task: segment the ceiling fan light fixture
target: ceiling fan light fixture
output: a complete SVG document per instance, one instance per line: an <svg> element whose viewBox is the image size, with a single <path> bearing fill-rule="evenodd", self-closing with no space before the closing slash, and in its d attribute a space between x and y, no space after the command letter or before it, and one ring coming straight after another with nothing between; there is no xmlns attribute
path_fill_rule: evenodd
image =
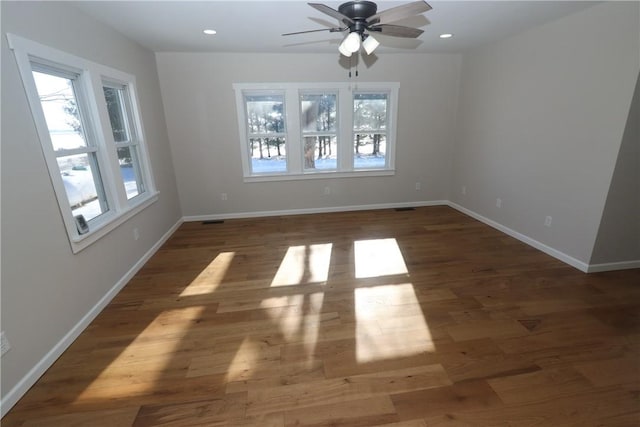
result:
<svg viewBox="0 0 640 427"><path fill-rule="evenodd" d="M341 45L344 49L352 53L357 52L360 48L360 34L356 32L351 32L344 40Z"/></svg>
<svg viewBox="0 0 640 427"><path fill-rule="evenodd" d="M369 35L368 35L362 43L362 45L365 51L368 55L372 54L374 51L380 44L373 36Z"/></svg>
<svg viewBox="0 0 640 427"><path fill-rule="evenodd" d="M340 54L341 54L346 57L351 57L352 53L352 52L345 48L344 43L345 45L344 40L339 46L338 51L339 49Z"/></svg>

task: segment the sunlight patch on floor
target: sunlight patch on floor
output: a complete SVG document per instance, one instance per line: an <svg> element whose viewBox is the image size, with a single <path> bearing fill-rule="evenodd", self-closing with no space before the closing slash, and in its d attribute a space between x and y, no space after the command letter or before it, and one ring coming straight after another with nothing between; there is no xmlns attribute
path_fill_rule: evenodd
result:
<svg viewBox="0 0 640 427"><path fill-rule="evenodd" d="M205 305L165 311L158 316L118 355L101 372L78 396L75 401L85 403L92 400L113 399L143 395L153 391L155 383L163 377L172 375L169 365L175 360L177 349L184 344L183 339L193 327L193 319L199 318L205 310ZM99 348L95 353L95 357L103 357ZM184 375L181 368L177 367L179 375Z"/></svg>
<svg viewBox="0 0 640 427"><path fill-rule="evenodd" d="M355 293L356 329L356 358L358 363L363 363L411 356L426 352L431 352L435 349L429 329L419 304L412 283L358 288Z"/></svg>
<svg viewBox="0 0 640 427"><path fill-rule="evenodd" d="M255 376L259 371L271 370L277 370L279 366L279 352L277 348L273 348L272 351L265 351L259 342L246 337L234 355L226 370L226 378L227 382L242 381L248 380ZM213 364L208 360L207 365Z"/></svg>
<svg viewBox="0 0 640 427"><path fill-rule="evenodd" d="M271 284L272 287L285 286L292 286L301 284L318 283L327 282L332 249L332 243L323 244L296 246L289 247L285 255Z"/></svg>
<svg viewBox="0 0 640 427"><path fill-rule="evenodd" d="M204 269L200 272L196 278L184 289L180 295L181 297L208 294L213 293L221 283L235 255L235 252L222 252Z"/></svg>
<svg viewBox="0 0 640 427"><path fill-rule="evenodd" d="M403 274L407 274L408 272L405 262L397 242L393 237L388 239L382 239L362 240L354 242L355 268L355 278L369 278Z"/></svg>
<svg viewBox="0 0 640 427"><path fill-rule="evenodd" d="M266 308L271 321L277 325L280 332L288 343L298 343L303 345L307 356L306 360L310 365L313 361L313 355L318 339L321 320L321 315L324 297L324 293L320 292L309 294L300 294L283 297L269 298L264 300L261 305ZM273 305L280 305L278 308Z"/></svg>

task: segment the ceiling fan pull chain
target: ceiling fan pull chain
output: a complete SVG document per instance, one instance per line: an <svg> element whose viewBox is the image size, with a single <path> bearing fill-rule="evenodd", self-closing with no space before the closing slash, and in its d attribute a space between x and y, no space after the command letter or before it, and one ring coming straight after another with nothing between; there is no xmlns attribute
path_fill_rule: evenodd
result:
<svg viewBox="0 0 640 427"><path fill-rule="evenodd" d="M356 78L358 78L358 63L361 62L357 59L360 57L356 56Z"/></svg>

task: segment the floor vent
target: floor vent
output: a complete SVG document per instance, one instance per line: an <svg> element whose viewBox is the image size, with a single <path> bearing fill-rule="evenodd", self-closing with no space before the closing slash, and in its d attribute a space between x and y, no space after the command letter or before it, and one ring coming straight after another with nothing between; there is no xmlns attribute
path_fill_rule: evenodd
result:
<svg viewBox="0 0 640 427"><path fill-rule="evenodd" d="M395 211L401 212L404 211L412 211L416 209L413 207L402 207L400 208L395 208Z"/></svg>
<svg viewBox="0 0 640 427"><path fill-rule="evenodd" d="M219 224L225 223L224 222L224 220L208 220L206 221L202 221L202 225Z"/></svg>

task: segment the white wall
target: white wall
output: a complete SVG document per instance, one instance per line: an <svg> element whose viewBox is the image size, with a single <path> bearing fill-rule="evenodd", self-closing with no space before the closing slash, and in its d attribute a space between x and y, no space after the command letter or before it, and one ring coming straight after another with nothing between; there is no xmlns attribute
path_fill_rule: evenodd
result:
<svg viewBox="0 0 640 427"><path fill-rule="evenodd" d="M590 260L620 146L639 69L640 35L638 2L606 2L470 53L463 58L458 129L451 183L451 199L466 208L584 263ZM552 226L546 228L543 224L546 215L552 216ZM502 198L502 209L496 207L496 198ZM461 195L462 186L466 186L466 196Z"/></svg>
<svg viewBox="0 0 640 427"><path fill-rule="evenodd" d="M6 397L15 398L17 385L152 247L181 217L155 63L154 55L77 10L71 3L31 2L2 2L1 6L2 50L2 193L2 302L1 325L13 348L2 357L2 385L3 413L7 410ZM12 52L7 47L6 32L12 33L129 73L136 76L142 117L156 183L160 193L158 201L109 234L76 255L72 254L54 194L23 87ZM140 240L134 241L132 231L135 226L140 230ZM28 380L17 393L24 392L30 385Z"/></svg>
<svg viewBox="0 0 640 427"><path fill-rule="evenodd" d="M361 65L359 81L400 81L396 166L396 176L255 183L243 182L233 83L260 82L347 81L347 70L338 64L339 54L241 54L219 53L157 53L157 63L182 208L184 216L213 215L301 209L313 209L447 199L447 195L460 63L460 55L417 55L401 54L383 55L369 69ZM415 182L422 182L422 192L415 191ZM322 193L326 185L332 190L328 197ZM220 193L228 193L228 201L221 201Z"/></svg>

